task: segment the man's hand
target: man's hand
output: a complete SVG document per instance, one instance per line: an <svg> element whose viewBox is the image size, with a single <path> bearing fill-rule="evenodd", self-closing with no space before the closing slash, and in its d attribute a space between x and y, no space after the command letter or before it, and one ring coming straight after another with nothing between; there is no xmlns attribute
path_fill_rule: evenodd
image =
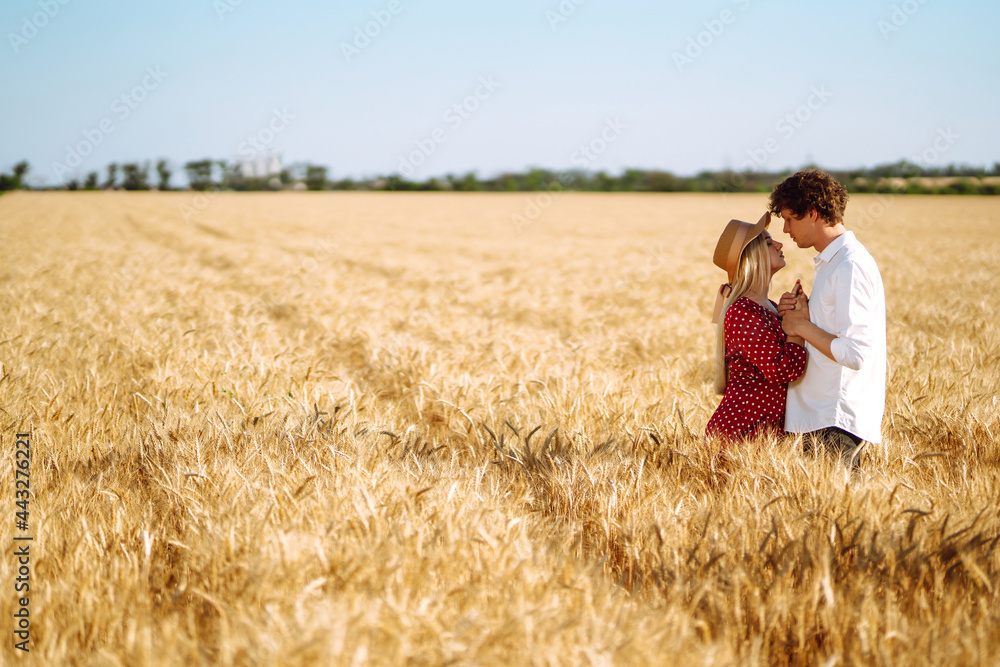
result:
<svg viewBox="0 0 1000 667"><path fill-rule="evenodd" d="M781 316L782 327L787 336L798 339L804 337L804 326L810 323L808 300L799 284L797 282L795 292L791 293L787 300L784 295L781 302L787 306ZM793 342L800 343L799 339Z"/></svg>
<svg viewBox="0 0 1000 667"><path fill-rule="evenodd" d="M778 305L778 316L783 318L787 311L795 310L799 302L800 297L805 300L807 317L808 317L808 297L806 296L799 280L797 280L791 292L784 292Z"/></svg>

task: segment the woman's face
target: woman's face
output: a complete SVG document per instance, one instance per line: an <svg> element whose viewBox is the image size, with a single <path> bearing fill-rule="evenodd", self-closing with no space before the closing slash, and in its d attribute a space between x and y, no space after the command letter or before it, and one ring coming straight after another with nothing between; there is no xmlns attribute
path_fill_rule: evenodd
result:
<svg viewBox="0 0 1000 667"><path fill-rule="evenodd" d="M782 250L783 244L772 238L769 232L765 231L761 233L765 239L768 249L772 276L778 271L786 265Z"/></svg>

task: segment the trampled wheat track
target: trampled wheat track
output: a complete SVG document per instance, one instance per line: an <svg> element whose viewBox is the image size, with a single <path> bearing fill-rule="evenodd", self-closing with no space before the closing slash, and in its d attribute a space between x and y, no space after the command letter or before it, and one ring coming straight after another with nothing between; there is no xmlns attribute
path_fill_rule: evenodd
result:
<svg viewBox="0 0 1000 667"><path fill-rule="evenodd" d="M710 392L711 300L721 277L709 260L721 224L760 215L765 196L559 194L533 223L519 231L510 221L533 195L314 193L221 194L185 220L192 193L18 193L0 197L0 229L6 260L0 268L0 441L0 500L13 508L13 433L32 432L31 655L45 664L440 664L996 664L1000 637L1000 372L1000 317L992 292L1000 270L1000 201L975 197L853 197L846 218L881 265L888 297L890 376L884 441L852 480L827 462L802 455L793 441L747 443L720 459L699 436L717 400ZM14 616L14 509L0 531L3 628ZM785 247L790 266L778 276L775 292L812 273L811 254ZM6 634L3 664L20 658Z"/></svg>

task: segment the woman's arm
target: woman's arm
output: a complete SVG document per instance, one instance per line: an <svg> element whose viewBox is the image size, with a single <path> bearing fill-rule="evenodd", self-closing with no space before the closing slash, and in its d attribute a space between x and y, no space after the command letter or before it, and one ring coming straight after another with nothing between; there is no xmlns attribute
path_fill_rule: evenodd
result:
<svg viewBox="0 0 1000 667"><path fill-rule="evenodd" d="M727 347L741 352L746 359L760 370L768 381L787 383L795 380L805 372L807 353L803 346L794 342L786 341L783 333L774 329L760 312L743 305L733 304L727 312L725 320L726 341Z"/></svg>

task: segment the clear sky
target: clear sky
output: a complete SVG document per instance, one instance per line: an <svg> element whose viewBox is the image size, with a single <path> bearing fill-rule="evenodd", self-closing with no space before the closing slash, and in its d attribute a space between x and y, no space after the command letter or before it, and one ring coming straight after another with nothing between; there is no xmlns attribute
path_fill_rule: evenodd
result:
<svg viewBox="0 0 1000 667"><path fill-rule="evenodd" d="M644 0L361 0L325 3L318 0L177 0L159 3L128 0L4 0L0 6L0 128L0 171L23 159L30 160L34 184L56 184L114 162L169 159L178 174L184 161L208 157L233 160L279 153L286 164L305 160L329 166L335 179L412 170L413 179L476 170L483 176L536 166L560 170L575 167L617 172L626 167L666 169L681 174L723 168L791 169L812 162L832 169L865 166L918 157L930 164L1000 162L1000 50L1000 3L983 0L843 0L823 3L782 0L714 0L700 3Z"/></svg>

